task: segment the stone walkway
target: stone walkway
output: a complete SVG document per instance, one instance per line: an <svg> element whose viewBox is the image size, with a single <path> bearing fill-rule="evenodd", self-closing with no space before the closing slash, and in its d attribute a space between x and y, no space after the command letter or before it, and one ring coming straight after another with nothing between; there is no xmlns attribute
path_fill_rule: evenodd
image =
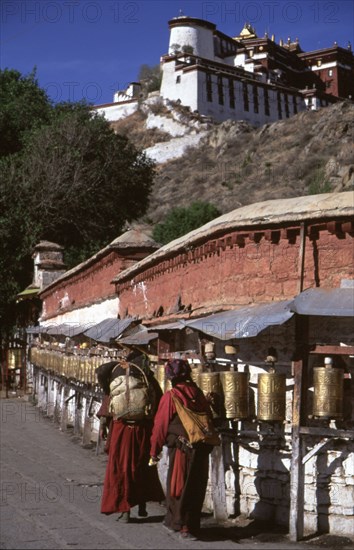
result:
<svg viewBox="0 0 354 550"><path fill-rule="evenodd" d="M149 517L139 519L134 508L132 514L132 522L127 525L117 523L114 516L104 516L100 514L100 502L107 457L102 453L96 455L95 448L83 448L79 440L68 432L63 434L55 424L24 398L1 398L0 434L1 456L0 549L65 549L72 548L83 549L170 549L187 548L252 550L256 549L269 550L339 548L345 550L354 549L354 542L347 538L324 536L296 543L290 542L285 532L267 525L257 524L244 520L230 520L222 525L216 524L212 516L203 516L201 540L187 543L161 527L165 510L163 504L148 503Z"/></svg>

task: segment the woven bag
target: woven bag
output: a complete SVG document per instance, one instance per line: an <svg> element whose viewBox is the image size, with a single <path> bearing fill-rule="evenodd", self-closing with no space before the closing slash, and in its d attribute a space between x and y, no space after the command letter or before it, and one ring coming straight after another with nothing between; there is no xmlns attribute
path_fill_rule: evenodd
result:
<svg viewBox="0 0 354 550"><path fill-rule="evenodd" d="M147 378L142 369L132 362L125 369L124 374L113 379L110 385L110 409L115 418L129 420L140 420L151 417L152 401L151 389ZM130 367L134 367L140 371L141 377L132 376L130 372Z"/></svg>
<svg viewBox="0 0 354 550"><path fill-rule="evenodd" d="M220 438L214 427L211 417L207 412L195 412L183 405L183 403L171 391L172 399L176 408L177 413L188 436L189 442L192 444L203 443L216 446L221 444Z"/></svg>

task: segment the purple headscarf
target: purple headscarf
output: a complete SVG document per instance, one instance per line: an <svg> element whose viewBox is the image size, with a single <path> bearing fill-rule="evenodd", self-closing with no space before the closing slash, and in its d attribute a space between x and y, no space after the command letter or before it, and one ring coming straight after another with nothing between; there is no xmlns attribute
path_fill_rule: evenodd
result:
<svg viewBox="0 0 354 550"><path fill-rule="evenodd" d="M190 378L191 373L191 369L188 361L181 359L173 359L168 361L165 365L165 370L167 379L171 380L178 379L186 379Z"/></svg>

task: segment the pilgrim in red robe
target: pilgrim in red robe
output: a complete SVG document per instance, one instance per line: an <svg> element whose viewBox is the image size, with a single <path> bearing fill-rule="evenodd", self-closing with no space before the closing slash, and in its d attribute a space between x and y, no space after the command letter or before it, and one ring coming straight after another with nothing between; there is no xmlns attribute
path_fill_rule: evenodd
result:
<svg viewBox="0 0 354 550"><path fill-rule="evenodd" d="M152 429L152 420L147 420L131 423L120 420L113 420L110 428L108 458L101 504L101 513L106 514L129 512L132 507L150 501L162 502L165 498L156 468L150 468L148 464L150 455L150 440Z"/></svg>
<svg viewBox="0 0 354 550"><path fill-rule="evenodd" d="M158 475L157 469L148 467L150 452L150 440L154 418L145 418L141 420L126 420L114 418L110 410L109 384L114 374L114 369L119 368L116 361L101 365L97 370L97 377L99 382L106 394L102 402L102 406L97 414L101 420L105 418L109 421L109 430L105 445L105 451L108 455L108 459L105 476L101 504L101 513L109 515L115 513L130 513L130 509L138 504L144 510L146 502L151 501L163 502L165 496ZM147 371L147 375L154 390L154 401L157 407L162 394L161 390L151 371Z"/></svg>
<svg viewBox="0 0 354 550"><path fill-rule="evenodd" d="M213 447L205 444L198 444L192 448L185 443L188 437L178 416L172 398L172 391L184 405L193 410L211 413L210 406L203 393L190 378L190 368L188 362L181 360L175 360L167 363L166 370L167 377L171 380L173 388L165 393L161 399L154 421L154 425L151 440L150 456L157 460L164 444L168 447L169 465L167 478L166 499L167 510L164 522L165 526L174 531L180 531L181 535L186 537L190 534L196 534L200 528L201 513L207 487L209 467L209 455Z"/></svg>

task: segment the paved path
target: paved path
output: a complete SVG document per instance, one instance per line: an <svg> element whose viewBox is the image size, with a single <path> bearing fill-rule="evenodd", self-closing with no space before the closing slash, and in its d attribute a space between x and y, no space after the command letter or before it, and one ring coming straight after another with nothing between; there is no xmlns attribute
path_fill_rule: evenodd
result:
<svg viewBox="0 0 354 550"><path fill-rule="evenodd" d="M0 421L1 479L0 508L0 549L95 549L169 549L188 548L223 549L245 549L280 550L301 548L311 550L319 548L320 540L292 544L285 535L260 532L252 528L238 528L232 520L223 525L216 525L210 516L203 519L203 540L187 543L180 540L177 535L167 532L161 525L164 514L164 505L148 503L149 518L137 518L135 508L132 515L132 523L124 526L116 522L114 516L104 516L99 512L103 478L107 459L103 453L96 455L95 449L85 449L71 434L61 432L53 422L45 417L30 403L22 398L0 399L1 410ZM350 548L349 544L341 547Z"/></svg>

